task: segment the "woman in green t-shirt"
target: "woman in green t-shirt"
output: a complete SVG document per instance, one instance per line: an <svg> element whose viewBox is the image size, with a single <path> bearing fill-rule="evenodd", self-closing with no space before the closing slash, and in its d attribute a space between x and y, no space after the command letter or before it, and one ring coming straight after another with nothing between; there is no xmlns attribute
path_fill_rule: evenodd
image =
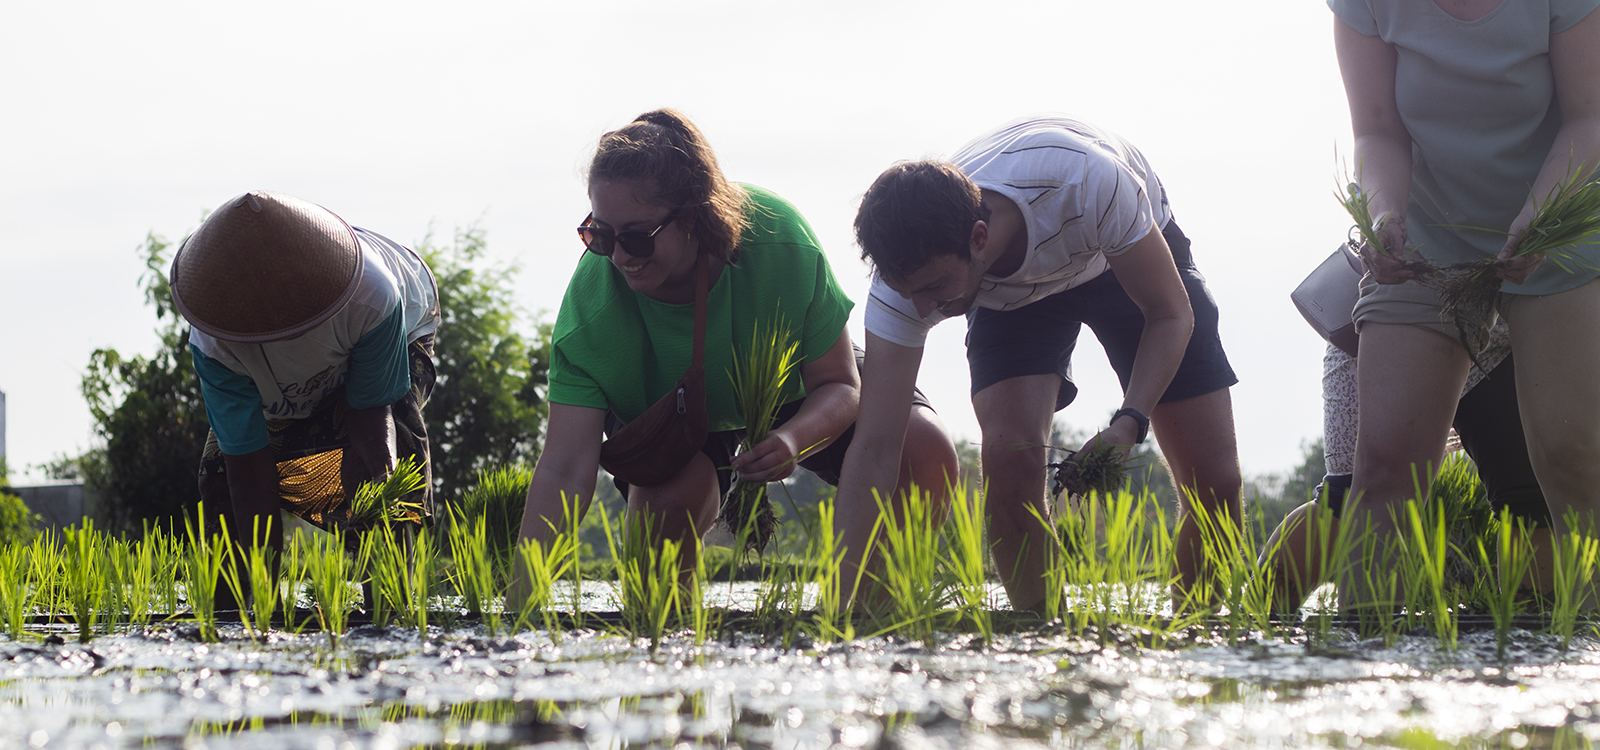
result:
<svg viewBox="0 0 1600 750"><path fill-rule="evenodd" d="M589 500L595 489L603 439L640 415L671 389L690 365L694 326L696 262L703 258L709 275L704 362L710 437L670 479L651 487L617 484L627 499L629 524L648 516L652 541L671 539L692 552L716 519L735 470L745 480L773 482L786 478L798 463L834 483L852 430L859 398L858 362L845 325L852 304L839 288L811 228L793 207L768 191L727 181L699 130L676 111L658 109L602 137L587 176L592 213L579 230L587 249L568 286L553 333L547 437L531 481L520 538L546 542L563 524L562 495ZM799 366L784 393L777 426L760 442L735 456L746 423L734 401L730 376L735 348L776 325L787 326L798 345ZM913 482L934 490L939 503L948 477L953 480L959 467L951 439L926 403L912 411L901 474L901 489Z"/></svg>

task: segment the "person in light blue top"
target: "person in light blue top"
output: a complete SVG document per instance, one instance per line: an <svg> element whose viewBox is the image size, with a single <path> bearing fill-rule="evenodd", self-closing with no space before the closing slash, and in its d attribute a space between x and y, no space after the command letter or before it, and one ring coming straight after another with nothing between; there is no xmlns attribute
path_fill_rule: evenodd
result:
<svg viewBox="0 0 1600 750"><path fill-rule="evenodd" d="M254 192L234 198L209 216L173 258L171 282L175 304L191 325L190 348L212 430L200 460L200 493L208 509L232 522L236 540L269 531L255 542L281 549L281 528L266 525L282 507L323 528L350 527L349 502L362 481L387 475L397 457L412 457L429 479L427 434L421 412L433 387L432 340L440 321L437 290L430 270L414 252L374 232L352 227L323 207L279 193ZM430 513L432 491L426 486L411 498L417 521Z"/></svg>
<svg viewBox="0 0 1600 750"><path fill-rule="evenodd" d="M1368 271L1354 315L1360 336L1358 383L1360 410L1352 494L1364 520L1381 537L1394 533L1393 510L1418 492L1412 467L1439 467L1448 428L1472 360L1453 321L1442 317L1436 286L1421 284L1401 261L1411 251L1437 263L1495 258L1502 287L1497 310L1508 322L1516 363L1516 389L1532 463L1558 532L1588 531L1600 507L1600 357L1600 245L1573 247L1581 262L1563 268L1540 257L1511 257L1541 200L1567 179L1589 179L1600 161L1600 25L1599 0L1328 0L1335 15L1335 44L1351 110L1359 187L1368 195L1388 253L1363 245ZM1367 598L1360 592L1345 592L1349 603ZM1430 476L1421 472L1423 495Z"/></svg>

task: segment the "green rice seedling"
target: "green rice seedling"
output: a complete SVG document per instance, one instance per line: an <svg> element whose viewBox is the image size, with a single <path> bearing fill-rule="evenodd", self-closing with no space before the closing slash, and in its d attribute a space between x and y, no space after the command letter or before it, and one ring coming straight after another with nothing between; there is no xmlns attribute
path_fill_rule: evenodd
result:
<svg viewBox="0 0 1600 750"><path fill-rule="evenodd" d="M29 579L33 588L34 606L50 619L66 612L64 577L64 552L61 533L54 529L46 529L34 539L29 548Z"/></svg>
<svg viewBox="0 0 1600 750"><path fill-rule="evenodd" d="M994 634L991 613L992 605L986 565L988 549L985 533L985 498L983 494L970 492L963 482L952 488L943 562L954 583L953 589L961 617L980 634L985 644L991 642Z"/></svg>
<svg viewBox="0 0 1600 750"><path fill-rule="evenodd" d="M190 519L186 520L187 550L182 562L185 580L185 591L191 611L199 627L202 640L215 641L218 637L215 607L215 596L224 563L229 553L230 542L227 537L227 529L224 525L218 534L209 533L206 529L207 514L201 504Z"/></svg>
<svg viewBox="0 0 1600 750"><path fill-rule="evenodd" d="M529 595L518 605L515 628L519 630L531 626L535 613L542 615L543 625L553 639L559 637L560 623L551 606L554 600L556 584L578 566L577 549L580 543L575 533L556 534L547 547L531 540L523 542L517 547L517 559L530 585Z"/></svg>
<svg viewBox="0 0 1600 750"><path fill-rule="evenodd" d="M1248 533L1251 525L1236 523L1224 513L1215 513L1204 504L1191 497L1189 515L1199 529L1208 574L1197 594L1205 594L1209 600L1221 605L1225 622L1231 631L1246 630L1253 627L1269 638L1273 635L1271 591L1275 588L1274 567L1261 565L1255 552L1257 545Z"/></svg>
<svg viewBox="0 0 1600 750"><path fill-rule="evenodd" d="M133 543L116 542L108 559L116 570L116 577L122 584L122 602L125 606L128 621L137 626L148 625L156 605L157 594L155 561L149 547L141 541Z"/></svg>
<svg viewBox="0 0 1600 750"><path fill-rule="evenodd" d="M32 608L34 587L30 586L28 555L30 547L22 544L7 544L0 548L0 622L13 640L20 640L23 636Z"/></svg>
<svg viewBox="0 0 1600 750"><path fill-rule="evenodd" d="M1086 530L1092 527L1092 522L1086 522L1080 513L1060 513L1053 522L1036 508L1030 507L1030 512L1041 527L1051 529L1053 533L1045 535L1043 542L1046 546L1044 582L1047 595L1044 604L1046 618L1053 621L1060 620L1070 628L1074 635L1082 635L1087 624L1066 610L1066 596L1069 588L1080 571L1076 570L1078 563L1075 553L1093 542L1094 535Z"/></svg>
<svg viewBox="0 0 1600 750"><path fill-rule="evenodd" d="M1402 538L1384 539L1372 530L1373 522L1367 509L1351 503L1346 509L1341 526L1361 528L1349 546L1349 564L1343 567L1339 583L1344 616L1354 618L1358 632L1364 637L1381 636L1386 645L1392 645L1401 633L1396 615L1402 608L1402 570L1406 573L1407 579L1420 582L1426 575L1422 557L1407 555L1414 548L1406 546ZM1358 524L1355 516L1359 513L1369 514L1365 524ZM1409 588L1420 593L1425 587L1419 584Z"/></svg>
<svg viewBox="0 0 1600 750"><path fill-rule="evenodd" d="M169 616L178 612L182 603L179 588L179 582L183 545L180 537L164 530L159 526L147 526L138 544L138 554L143 558L147 558L153 574L152 581L153 609Z"/></svg>
<svg viewBox="0 0 1600 750"><path fill-rule="evenodd" d="M1554 588L1551 595L1550 614L1550 628L1561 640L1562 651L1568 650L1581 612L1594 606L1596 599L1595 577L1600 564L1600 539L1596 538L1592 524L1581 525L1576 511L1568 509L1564 526L1571 532L1553 534L1553 570Z"/></svg>
<svg viewBox="0 0 1600 750"><path fill-rule="evenodd" d="M804 591L803 574L799 566L763 557L762 561L755 616L762 632L779 634L784 648L790 648L798 625L797 617L803 607Z"/></svg>
<svg viewBox="0 0 1600 750"><path fill-rule="evenodd" d="M818 510L818 533L811 536L808 548L808 560L817 594L817 601L813 616L813 635L821 640L854 641L854 629L851 616L852 595L858 581L845 581L839 537L835 532L835 497L828 497L820 502Z"/></svg>
<svg viewBox="0 0 1600 750"><path fill-rule="evenodd" d="M105 566L104 540L94 531L91 520L85 519L82 527L66 529L63 534L65 555L64 565L66 593L78 628L79 642L88 642L101 612L101 604L108 591L107 580L110 576Z"/></svg>
<svg viewBox="0 0 1600 750"><path fill-rule="evenodd" d="M349 612L354 600L350 583L354 571L340 531L317 536L307 555L307 570L312 596L320 625L328 637L331 646L337 646L339 636L346 632Z"/></svg>
<svg viewBox="0 0 1600 750"><path fill-rule="evenodd" d="M271 620L278 607L282 591L278 575L279 569L277 554L269 545L257 543L245 548L235 546L232 552L243 560L229 565L226 571L237 601L245 601L243 594L249 594L251 618L244 621L252 637L266 634L271 626ZM269 538L274 518L268 516L265 531L260 526L260 518L255 519L252 539L259 540ZM245 585L240 585L241 567Z"/></svg>
<svg viewBox="0 0 1600 750"><path fill-rule="evenodd" d="M945 572L939 564L940 528L935 524L931 504L916 486L912 485L908 492L908 501L902 504L899 513L875 491L882 541L882 562L876 578L891 605L892 622L880 632L907 631L915 637L930 637L938 624L938 618L948 601L949 586Z"/></svg>
<svg viewBox="0 0 1600 750"><path fill-rule="evenodd" d="M1415 501L1407 501L1404 510L1409 538L1403 539L1403 547L1412 554L1399 554L1402 570L1422 572L1419 576L1414 572L1406 577L1424 586L1430 600L1428 609L1431 613L1435 632L1442 646L1452 650L1457 646L1458 618L1455 603L1446 586L1446 558L1448 543L1447 526L1442 507L1436 504L1425 520L1424 511ZM1366 568L1371 569L1379 566L1369 563Z"/></svg>
<svg viewBox="0 0 1600 750"><path fill-rule="evenodd" d="M1536 198L1535 215L1522 234L1513 258L1543 256L1567 273L1593 265L1572 248L1600 233L1600 180L1588 175L1587 165L1577 165L1545 196ZM1486 346L1501 283L1496 273L1497 258L1444 265L1438 269L1442 272L1433 282L1438 288L1442 312L1451 317L1474 355ZM1503 230L1471 227L1462 227L1505 234Z"/></svg>
<svg viewBox="0 0 1600 750"><path fill-rule="evenodd" d="M351 530L362 531L381 525L389 525L399 521L416 522L421 521L422 505L404 499L412 493L422 489L424 482L421 470L414 458L409 456L400 460L388 476L382 479L363 483L350 503L347 525Z"/></svg>
<svg viewBox="0 0 1600 750"><path fill-rule="evenodd" d="M630 520L623 532L622 548L617 547L617 535L612 533L609 517L602 505L599 509L613 557L617 562L618 583L624 623L633 637L649 637L652 652L658 647L669 622L679 608L680 546L672 540L661 540L658 547L650 543L648 528L652 527L648 512L640 513L640 518Z"/></svg>
<svg viewBox="0 0 1600 750"><path fill-rule="evenodd" d="M360 534L356 567L365 587L370 590L370 602L372 623L380 628L386 626L391 618L404 609L404 557L395 541L393 528L388 525L382 525Z"/></svg>
<svg viewBox="0 0 1600 750"><path fill-rule="evenodd" d="M284 624L286 629L298 633L303 628L304 623L296 620L302 589L307 576L311 543L307 534L295 534L285 538L284 552L280 572L282 588L280 596L284 614Z"/></svg>
<svg viewBox="0 0 1600 750"><path fill-rule="evenodd" d="M456 590L463 598L469 615L480 618L487 633L493 637L500 632L501 610L493 605L500 602L501 589L497 582L495 566L490 555L485 516L470 517L453 509L450 513L448 534L452 566L451 580Z"/></svg>
<svg viewBox="0 0 1600 750"><path fill-rule="evenodd" d="M1511 516L1509 508L1503 508L1498 517L1492 537L1494 548L1492 554L1481 537L1475 540L1480 562L1488 585L1488 605L1495 623L1497 658L1503 659L1513 618L1520 611L1519 596L1523 581L1533 564L1533 549L1529 531L1522 521Z"/></svg>
<svg viewBox="0 0 1600 750"><path fill-rule="evenodd" d="M385 622L397 615L403 625L414 628L426 636L435 581L440 568L438 550L429 534L409 535L408 529L385 525L368 531L362 535L362 547L366 573L372 583L375 610L374 623Z"/></svg>
<svg viewBox="0 0 1600 750"><path fill-rule="evenodd" d="M720 618L714 617L712 608L706 606L705 595L707 584L711 579L711 570L708 563L708 556L703 549L696 557L692 575L682 595L680 620L686 623L693 630L695 645L702 646L715 633L719 632L721 625Z"/></svg>
<svg viewBox="0 0 1600 750"><path fill-rule="evenodd" d="M774 424L778 408L782 405L787 380L799 362L798 343L781 314L765 327L758 322L753 326L750 346L735 354L729 375L734 387L734 397L746 422L746 435L739 448L740 452L748 450L766 438ZM766 482L747 482L741 477L734 484L720 514L721 520L736 531L750 523L753 531L746 538L749 549L763 550L776 528L776 516L766 495Z"/></svg>
<svg viewBox="0 0 1600 750"><path fill-rule="evenodd" d="M488 555L506 572L519 537L523 512L532 474L532 469L522 463L481 471L476 483L462 498L459 506L466 519L482 518L484 523Z"/></svg>
<svg viewBox="0 0 1600 750"><path fill-rule="evenodd" d="M439 551L430 534L423 533L413 536L411 547L410 564L405 567L406 577L405 592L409 624L416 629L423 638L427 636L430 613L429 609L439 575L440 564Z"/></svg>

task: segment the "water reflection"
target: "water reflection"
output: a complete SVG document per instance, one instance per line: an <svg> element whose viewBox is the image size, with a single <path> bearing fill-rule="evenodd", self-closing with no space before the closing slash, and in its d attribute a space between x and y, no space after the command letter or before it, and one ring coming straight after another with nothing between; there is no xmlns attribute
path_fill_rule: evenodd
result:
<svg viewBox="0 0 1600 750"><path fill-rule="evenodd" d="M556 746L614 748L740 745L749 748L1056 746L1078 748L1234 747L1590 748L1600 736L1600 643L1587 639L1565 654L1546 637L1519 632L1506 659L1496 659L1493 633L1463 633L1460 650L1447 654L1426 636L1400 637L1391 648L1337 629L1323 637L1193 633L1182 648L1152 648L1136 632L1094 641L1032 632L998 636L989 647L968 636L941 636L925 643L886 638L786 649L746 636L697 648L689 637L669 638L654 654L631 640L591 630L551 638L539 632L492 640L468 628L426 639L399 629L357 628L333 651L321 635L278 635L259 645L230 629L222 643L198 644L176 629L103 637L85 645L0 642L0 747L355 748Z"/></svg>

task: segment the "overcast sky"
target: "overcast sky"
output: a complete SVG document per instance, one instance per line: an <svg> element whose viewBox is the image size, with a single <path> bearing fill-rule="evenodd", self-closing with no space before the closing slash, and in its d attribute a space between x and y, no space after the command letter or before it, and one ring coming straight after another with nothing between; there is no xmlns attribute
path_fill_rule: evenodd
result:
<svg viewBox="0 0 1600 750"><path fill-rule="evenodd" d="M1018 3L914 2L676 2L239 3L151 2L11 3L0 21L0 298L12 322L0 348L0 390L8 394L8 448L14 469L90 447L93 426L77 385L93 349L108 346L128 354L154 351L156 319L140 295L138 248L148 232L180 240L209 208L247 189L278 189L324 205L350 221L408 244L476 223L486 230L494 261L521 265L517 294L528 313L551 319L581 249L572 230L588 210L581 172L599 135L656 106L679 107L704 128L730 178L767 187L793 202L815 227L848 294L863 301L868 279L849 230L859 196L879 172L896 160L945 155L1006 120L1033 113L1063 113L1119 132L1142 150L1161 178L1221 308L1223 341L1242 382L1232 390L1245 472L1285 471L1320 432L1320 342L1288 301L1293 286L1341 241L1348 223L1331 196L1350 130L1331 45L1332 16L1322 1L1060 0ZM920 381L951 428L976 440L959 320L934 329ZM1122 398L1099 346L1085 340L1074 365L1084 394L1061 415L1077 428L1099 427ZM859 304L850 325L861 338Z"/></svg>

